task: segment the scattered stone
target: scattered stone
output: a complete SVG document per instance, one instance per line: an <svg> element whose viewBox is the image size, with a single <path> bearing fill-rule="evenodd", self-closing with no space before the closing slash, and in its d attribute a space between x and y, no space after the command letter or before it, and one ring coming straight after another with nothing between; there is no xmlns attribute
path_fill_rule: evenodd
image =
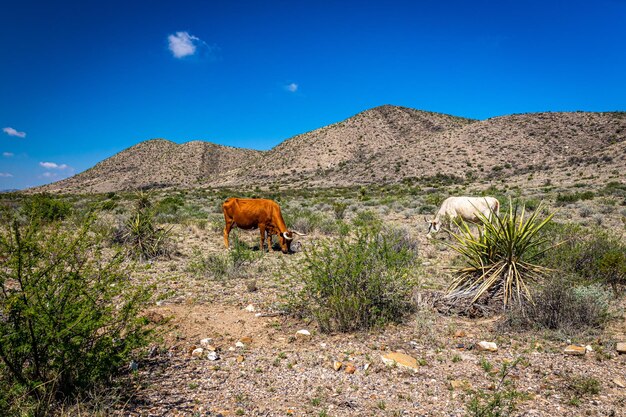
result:
<svg viewBox="0 0 626 417"><path fill-rule="evenodd" d="M622 388L626 388L626 382L623 380L618 378L614 378L616 379L613 379L613 383L618 387L624 389Z"/></svg>
<svg viewBox="0 0 626 417"><path fill-rule="evenodd" d="M401 367L415 371L419 369L419 366L416 359L409 355L405 354L401 352L391 352L381 356L382 361L387 365L392 366L396 366Z"/></svg>
<svg viewBox="0 0 626 417"><path fill-rule="evenodd" d="M245 336L247 337L241 337L240 342L241 342L245 344L251 344L253 341L254 340L250 337Z"/></svg>
<svg viewBox="0 0 626 417"><path fill-rule="evenodd" d="M367 371L369 368L370 367L370 363L368 363L363 366L363 371Z"/></svg>
<svg viewBox="0 0 626 417"><path fill-rule="evenodd" d="M254 312L256 311L255 307L251 304L250 304L244 309L249 312Z"/></svg>
<svg viewBox="0 0 626 417"><path fill-rule="evenodd" d="M128 367L130 371L137 371L138 369L138 363L136 361L132 360L131 361Z"/></svg>
<svg viewBox="0 0 626 417"><path fill-rule="evenodd" d="M626 342L618 342L616 345L616 351L620 354L626 354Z"/></svg>
<svg viewBox="0 0 626 417"><path fill-rule="evenodd" d="M454 335L454 337L459 338L466 337L466 332L463 330L457 330Z"/></svg>
<svg viewBox="0 0 626 417"><path fill-rule="evenodd" d="M345 367L345 373L349 374L353 374L356 372L356 368L354 364L350 363L347 363Z"/></svg>
<svg viewBox="0 0 626 417"><path fill-rule="evenodd" d="M482 351L497 352L498 348L496 343L492 342L482 341L477 344L477 348Z"/></svg>
<svg viewBox="0 0 626 417"><path fill-rule="evenodd" d="M452 380L451 379L450 384L451 389L455 390L459 389L464 390L470 390L472 387L470 383L466 380Z"/></svg>
<svg viewBox="0 0 626 417"><path fill-rule="evenodd" d="M243 355L239 355L236 359L237 364L238 363L242 363L245 359Z"/></svg>
<svg viewBox="0 0 626 417"><path fill-rule="evenodd" d="M245 344L243 342L239 341L237 342L236 342L235 346L238 348L244 348L245 346Z"/></svg>
<svg viewBox="0 0 626 417"><path fill-rule="evenodd" d="M216 351L212 351L208 353L207 358L208 360L215 361L221 359Z"/></svg>
<svg viewBox="0 0 626 417"><path fill-rule="evenodd" d="M570 345L565 348L564 353L568 355L581 356L585 355L587 351L586 347L574 345Z"/></svg>
<svg viewBox="0 0 626 417"><path fill-rule="evenodd" d="M585 348L587 352L593 352L593 349L591 345L586 345Z"/></svg>
<svg viewBox="0 0 626 417"><path fill-rule="evenodd" d="M204 349L202 348L197 348L193 350L191 354L192 357L197 357L195 358L201 357L204 351Z"/></svg>
<svg viewBox="0 0 626 417"><path fill-rule="evenodd" d="M212 339L210 338L205 338L200 341L200 345L203 347L206 347L211 345Z"/></svg>
<svg viewBox="0 0 626 417"><path fill-rule="evenodd" d="M342 362L338 361L335 361L333 364L333 368L335 371L339 371L342 367L343 366Z"/></svg>
<svg viewBox="0 0 626 417"><path fill-rule="evenodd" d="M311 337L311 333L307 330L305 329L301 329L296 332L296 338L301 340L305 340L310 338Z"/></svg>

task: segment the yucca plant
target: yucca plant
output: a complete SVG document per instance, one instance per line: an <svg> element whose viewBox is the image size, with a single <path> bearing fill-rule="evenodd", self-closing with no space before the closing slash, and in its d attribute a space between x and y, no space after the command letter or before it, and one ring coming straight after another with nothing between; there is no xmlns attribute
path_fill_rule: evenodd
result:
<svg viewBox="0 0 626 417"><path fill-rule="evenodd" d="M124 224L124 230L122 236L122 240L127 246L132 254L143 260L154 258L167 253L167 242L170 236L171 228L160 228L155 225L154 218L154 211L151 203L147 195L139 192L134 209Z"/></svg>
<svg viewBox="0 0 626 417"><path fill-rule="evenodd" d="M448 290L448 297L471 298L472 304L485 295L489 298L502 296L504 307L514 301L521 305L524 300L533 302L527 283L541 278L550 270L534 262L543 254L553 246L547 245L548 239L540 236L539 231L552 219L554 212L542 220L538 217L542 210L538 208L528 217L524 206L514 205L509 201L509 209L501 217L492 212L491 221L481 214L477 237L472 233L467 223L462 221L458 222L459 232L450 232L455 241L449 245L464 258L465 265L455 270L456 276Z"/></svg>

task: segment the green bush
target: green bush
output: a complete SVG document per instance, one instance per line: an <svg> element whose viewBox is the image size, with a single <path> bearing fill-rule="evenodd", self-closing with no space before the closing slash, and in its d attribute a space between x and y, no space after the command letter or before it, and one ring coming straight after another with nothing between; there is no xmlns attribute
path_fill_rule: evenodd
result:
<svg viewBox="0 0 626 417"><path fill-rule="evenodd" d="M575 334L602 328L610 317L609 313L611 293L598 284L593 284L586 286L574 285L575 280L567 276L557 275L548 279L539 287L535 291L533 295L534 303L528 303L523 309L515 307L508 311L504 323L505 327L516 329L544 329L556 331L563 331L569 334Z"/></svg>
<svg viewBox="0 0 626 417"><path fill-rule="evenodd" d="M231 234L231 249L226 253L210 253L205 256L201 253L199 249L195 249L192 257L187 266L187 271L199 276L220 279L238 274L242 268L260 258L263 252L251 249L246 243L239 239L235 229Z"/></svg>
<svg viewBox="0 0 626 417"><path fill-rule="evenodd" d="M63 220L71 214L72 206L69 202L55 198L47 194L37 194L26 199L22 209L25 215L30 219L31 219L43 222L50 222Z"/></svg>
<svg viewBox="0 0 626 417"><path fill-rule="evenodd" d="M339 220L343 220L345 217L345 212L348 206L348 204L344 202L334 202L332 206L333 206L333 210L335 217L335 219Z"/></svg>
<svg viewBox="0 0 626 417"><path fill-rule="evenodd" d="M551 268L579 277L580 283L587 284L597 282L611 286L615 294L626 285L626 246L620 238L609 231L598 228L583 229L580 225L564 224L555 224L544 232L544 237L549 240L563 243L552 250L544 252L541 256L541 262Z"/></svg>
<svg viewBox="0 0 626 417"><path fill-rule="evenodd" d="M570 204L576 202L580 200L590 200L594 198L595 194L591 191L587 191L583 192L577 192L569 194L557 194L556 201L557 205L565 205Z"/></svg>
<svg viewBox="0 0 626 417"><path fill-rule="evenodd" d="M458 233L451 233L455 240L450 246L461 255L465 264L455 270L456 275L448 290L448 297L471 298L472 304L482 297L489 299L501 296L505 308L512 300L521 305L532 297L528 286L530 282L540 280L548 270L535 262L542 252L537 249L545 245L547 240L538 233L552 218L552 214L540 221L538 217L540 210L535 210L530 216L526 216L525 207L509 204L509 209L500 216L494 215L492 221L480 215L480 229L476 238L465 222L460 221Z"/></svg>
<svg viewBox="0 0 626 417"><path fill-rule="evenodd" d="M315 212L308 209L296 209L294 210L285 210L284 217L286 224L293 229L306 234L310 234L317 231L327 235L333 234L337 232L338 228L337 222L329 216L319 212Z"/></svg>
<svg viewBox="0 0 626 417"><path fill-rule="evenodd" d="M300 284L301 290L287 292L288 305L292 312L313 318L323 332L340 331L349 331L383 325L388 322L397 322L414 307L411 301L412 290L416 283L415 272L417 261L416 246L401 232L393 231L376 223L371 227L357 226L350 235L341 235L336 242L321 242L306 252L302 270L288 279L290 288Z"/></svg>
<svg viewBox="0 0 626 417"><path fill-rule="evenodd" d="M146 287L128 287L129 270L123 266L123 256L119 252L106 261L102 256L102 241L91 230L91 220L84 223L78 230L73 227L64 230L65 225L42 226L38 221L20 225L17 220L3 224L0 234L0 259L4 260L0 274L0 393L0 415L48 415L48 410L55 402L67 400L80 395L100 385L106 385L128 360L133 350L147 344L149 333L139 313L148 301L150 293Z"/></svg>
<svg viewBox="0 0 626 417"><path fill-rule="evenodd" d="M474 417L504 417L513 416L519 402L527 398L524 394L516 390L510 378L508 378L511 371L516 368L519 363L523 361L523 358L519 357L511 362L504 361L499 371L496 375L497 379L493 383L494 387L493 391L486 391L479 389L472 392L470 399L466 405L468 415ZM488 373L491 369L489 366L489 370L485 369Z"/></svg>

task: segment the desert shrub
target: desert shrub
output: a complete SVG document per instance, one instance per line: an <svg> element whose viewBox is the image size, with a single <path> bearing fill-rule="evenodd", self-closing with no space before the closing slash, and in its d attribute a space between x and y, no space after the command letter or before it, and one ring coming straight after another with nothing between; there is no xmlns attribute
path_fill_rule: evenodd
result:
<svg viewBox="0 0 626 417"><path fill-rule="evenodd" d="M544 329L556 331L563 331L569 334L590 331L602 328L611 316L609 312L611 293L599 284L584 285L574 285L575 279L570 276L556 275L544 281L541 286L536 288L533 295L534 303L528 303L523 309L516 306L508 311L504 323L505 327L516 329Z"/></svg>
<svg viewBox="0 0 626 417"><path fill-rule="evenodd" d="M68 202L51 196L47 194L37 194L25 200L22 209L24 214L31 219L42 222L50 222L62 220L69 216L72 211L72 205Z"/></svg>
<svg viewBox="0 0 626 417"><path fill-rule="evenodd" d="M591 208L587 207L583 207L579 210L579 215L583 218L585 218L589 217L593 214L593 210Z"/></svg>
<svg viewBox="0 0 626 417"><path fill-rule="evenodd" d="M369 227L359 226L355 227L350 235L341 235L336 242L321 242L306 252L302 270L288 279L290 289L297 285L302 289L288 291L287 296L288 306L292 312L313 318L323 332L338 331L349 331L383 325L388 322L396 322L402 319L406 313L412 310L411 293L416 281L414 277L417 260L415 249L402 233L391 232L377 224Z"/></svg>
<svg viewBox="0 0 626 417"><path fill-rule="evenodd" d="M194 249L193 254L187 266L186 270L196 276L220 279L236 275L244 267L250 264L261 257L263 252L254 250L247 244L239 239L238 233L235 230L231 232L230 241L230 250L218 253L209 253L205 255L198 249Z"/></svg>
<svg viewBox="0 0 626 417"><path fill-rule="evenodd" d="M348 204L344 202L334 202L332 206L335 219L339 220L343 220L345 217L345 213L348 206Z"/></svg>
<svg viewBox="0 0 626 417"><path fill-rule="evenodd" d="M547 270L535 261L541 253L538 249L546 244L547 240L538 233L550 221L553 215L548 215L543 221L538 218L540 210L534 211L530 216L526 216L525 207L509 204L509 210L500 216L494 216L491 222L485 217L481 215L480 228L477 237L473 235L468 225L462 221L459 222L459 233L451 232L456 242L449 245L462 256L464 264L455 271L456 275L448 290L448 297L471 298L472 304L482 297L488 298L502 297L504 306L513 300L522 306L524 301L532 297L528 288L530 282L539 280Z"/></svg>
<svg viewBox="0 0 626 417"><path fill-rule="evenodd" d="M583 192L578 192L567 194L568 193L562 194L557 194L556 201L557 205L565 205L569 204L574 203L581 200L590 200L594 198L595 194L591 191L587 191Z"/></svg>
<svg viewBox="0 0 626 417"><path fill-rule="evenodd" d="M237 230L233 233L231 233L231 247L228 255L231 264L234 269L238 269L247 264L259 258L263 252L264 248L262 248L258 251L254 251L247 243L240 239ZM268 239L272 239L272 237L268 235Z"/></svg>
<svg viewBox="0 0 626 417"><path fill-rule="evenodd" d="M557 224L546 230L545 237L552 241L564 242L557 247L550 251L546 251L541 254L541 262L547 266L578 277L580 282L587 284L597 282L611 286L615 293L626 285L626 246L620 238L609 231L598 228L584 229L578 225L564 224Z"/></svg>
<svg viewBox="0 0 626 417"><path fill-rule="evenodd" d="M150 292L145 286L128 286L129 269L123 266L124 256L119 252L108 259L102 257L102 241L91 230L92 221L87 221L78 229L59 224L47 225L33 221L21 224L17 220L3 224L0 234L0 259L4 260L0 274L0 396L0 415L48 415L49 408L57 402L70 400L98 386L110 384L112 376L119 372L135 349L147 344L149 333L139 313L149 300Z"/></svg>
<svg viewBox="0 0 626 417"><path fill-rule="evenodd" d="M227 254L215 253L211 253L204 255L196 248L190 261L187 266L186 271L200 277L209 277L219 279L226 277L231 273L233 268L231 260Z"/></svg>
<svg viewBox="0 0 626 417"><path fill-rule="evenodd" d="M337 222L328 216L318 211L314 211L307 209L298 209L292 210L286 210L283 214L287 226L302 233L309 234L318 231L327 235L336 233L338 227Z"/></svg>
<svg viewBox="0 0 626 417"><path fill-rule="evenodd" d="M138 259L145 260L151 259L159 256L168 255L171 251L171 245L170 238L171 228L158 228L154 218L155 212L149 199L146 195L140 193L137 197L135 205L129 216L124 222L121 229L117 232L117 240L123 243L127 248L130 254Z"/></svg>

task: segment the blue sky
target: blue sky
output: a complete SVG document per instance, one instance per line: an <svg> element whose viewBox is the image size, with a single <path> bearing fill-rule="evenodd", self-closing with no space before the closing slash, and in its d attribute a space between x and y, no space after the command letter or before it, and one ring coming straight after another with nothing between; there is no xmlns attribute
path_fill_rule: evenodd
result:
<svg viewBox="0 0 626 417"><path fill-rule="evenodd" d="M519 112L626 110L626 2L620 0L576 1L386 1L382 2L270 1L263 2L221 1L154 2L150 1L61 1L0 0L0 189L21 188L50 182L84 170L101 160L146 139L161 137L180 143L192 140L205 140L232 146L269 149L288 137L345 119L365 109L384 104L392 104L480 119Z"/></svg>

